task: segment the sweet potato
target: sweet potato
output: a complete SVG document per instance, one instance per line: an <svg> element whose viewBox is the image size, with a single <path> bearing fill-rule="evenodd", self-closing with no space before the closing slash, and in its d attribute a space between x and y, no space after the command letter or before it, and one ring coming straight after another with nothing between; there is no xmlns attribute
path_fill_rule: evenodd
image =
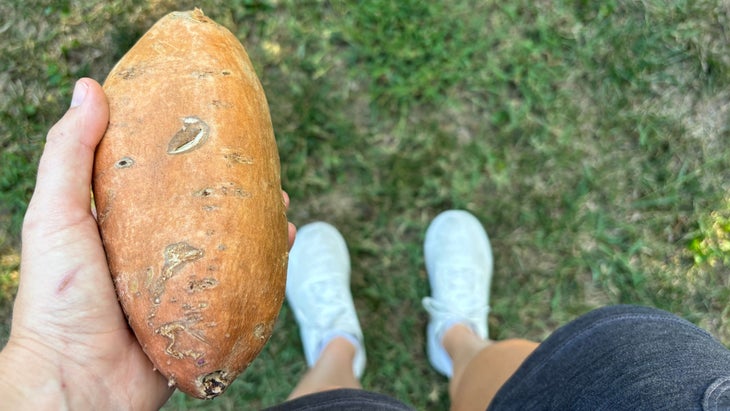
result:
<svg viewBox="0 0 730 411"><path fill-rule="evenodd" d="M233 34L197 10L186 12L172 12L156 23L112 69L103 86L110 103L110 124L95 154L93 188L99 228L119 300L131 327L146 354L171 385L197 398L212 398L222 393L259 353L271 335L284 298L288 249L287 219L281 190L279 157L264 91L244 48Z"/></svg>

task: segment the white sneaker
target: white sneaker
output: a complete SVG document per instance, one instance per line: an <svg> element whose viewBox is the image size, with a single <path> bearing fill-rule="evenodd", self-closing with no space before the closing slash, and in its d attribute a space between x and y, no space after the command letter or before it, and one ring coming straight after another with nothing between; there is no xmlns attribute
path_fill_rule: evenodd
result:
<svg viewBox="0 0 730 411"><path fill-rule="evenodd" d="M300 329L300 333L307 364L311 367L315 364L326 345L336 337L344 337L356 347L356 354L353 363L353 371L357 379L361 377L365 367L366 359L362 333L350 290L350 262L348 250L344 239L335 227L323 222L314 222L306 225L298 229L296 239L289 255L286 291L287 300L294 313Z"/></svg>
<svg viewBox="0 0 730 411"><path fill-rule="evenodd" d="M488 338L487 317L489 310L489 292L493 268L493 261L490 243L487 234L479 221L468 212L459 210L450 210L441 213L434 219L427 230L424 245L425 262L431 288L431 296L423 299L423 305L430 315L430 319L427 329L427 351L430 362L437 371L448 377L453 376L453 363L442 344L444 332L456 324L463 324L469 327L479 336L484 339Z"/></svg>

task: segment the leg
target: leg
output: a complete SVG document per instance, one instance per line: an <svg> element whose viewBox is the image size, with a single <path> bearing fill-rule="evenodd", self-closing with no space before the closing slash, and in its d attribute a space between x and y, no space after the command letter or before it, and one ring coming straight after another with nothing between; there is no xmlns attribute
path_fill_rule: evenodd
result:
<svg viewBox="0 0 730 411"><path fill-rule="evenodd" d="M489 294L492 272L492 256L490 243L486 233L477 219L467 212L452 210L438 215L427 229L424 250L432 295L424 299L424 306L430 314L428 329L428 352L431 363L440 372L450 378L449 390L453 409L469 409L463 406L484 410L494 395L537 344L522 340L511 340L497 343L488 340L487 321Z"/></svg>
<svg viewBox="0 0 730 411"><path fill-rule="evenodd" d="M306 372L288 398L293 399L306 395L327 390L339 388L347 388L360 389L361 386L351 367L355 357L356 349L347 339L339 337L332 340L322 351L319 358L312 368Z"/></svg>
<svg viewBox="0 0 730 411"><path fill-rule="evenodd" d="M329 224L319 222L306 225L300 229L290 254L286 293L288 302L298 323L306 359L310 368L290 395L290 399L317 392L338 388L360 388L359 378L364 370L366 360L362 333L350 291L350 262L346 243L338 231Z"/></svg>
<svg viewBox="0 0 730 411"><path fill-rule="evenodd" d="M365 391L360 388L359 378L363 373L366 361L362 332L352 299L349 282L350 264L346 243L337 230L329 224L319 222L306 225L299 230L295 243L290 253L287 283L287 299L299 325L306 360L310 368L301 379L286 402L267 409L272 411L309 410L374 409L399 411L412 409L403 403L385 395Z"/></svg>
<svg viewBox="0 0 730 411"><path fill-rule="evenodd" d="M496 342L482 339L465 326L458 324L446 331L443 340L443 346L453 361L453 375L449 384L449 391L452 410L484 410L501 387L513 374L538 345L534 342L520 339L513 339Z"/></svg>
<svg viewBox="0 0 730 411"><path fill-rule="evenodd" d="M453 373L449 383L449 392L453 404L455 399L465 372L469 365L478 357L480 353L495 345L492 340L483 339L477 335L468 327L462 324L457 324L445 331L442 343L453 364ZM490 368L484 368L486 371Z"/></svg>

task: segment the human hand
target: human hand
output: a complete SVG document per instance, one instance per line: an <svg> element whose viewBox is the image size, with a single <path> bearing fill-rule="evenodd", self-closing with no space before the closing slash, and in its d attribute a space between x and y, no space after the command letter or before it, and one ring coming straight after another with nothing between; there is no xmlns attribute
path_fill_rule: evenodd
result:
<svg viewBox="0 0 730 411"><path fill-rule="evenodd" d="M109 112L107 100L100 85L91 79L81 79L76 85L70 109L48 133L46 145L39 166L36 187L24 220L22 243L20 284L14 308L11 334L7 345L0 354L0 393L4 403L14 409L43 408L62 409L157 409L166 402L172 392L164 378L155 371L130 330L117 300L98 230L90 205L90 185L95 149L108 124Z"/></svg>
<svg viewBox="0 0 730 411"><path fill-rule="evenodd" d="M20 285L15 304L10 340L0 354L0 397L9 409L156 409L162 406L173 392L143 352L128 326L117 300L97 226L90 205L90 188L94 151L107 126L109 115L107 100L99 84L91 79L82 79L77 83L70 110L48 133L46 146L39 165L36 188L24 219ZM296 228L289 222L289 246L293 244ZM284 201L288 209L290 197L283 191Z"/></svg>

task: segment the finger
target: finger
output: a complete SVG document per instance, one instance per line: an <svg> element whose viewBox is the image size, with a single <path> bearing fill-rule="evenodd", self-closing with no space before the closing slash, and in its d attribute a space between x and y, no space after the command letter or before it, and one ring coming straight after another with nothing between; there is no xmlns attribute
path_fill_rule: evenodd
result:
<svg viewBox="0 0 730 411"><path fill-rule="evenodd" d="M282 190L282 194L285 207L288 210L290 203L290 198L287 192Z"/></svg>
<svg viewBox="0 0 730 411"><path fill-rule="evenodd" d="M289 248L290 250L293 245L295 240L296 234L296 228L294 224L290 222L288 222L288 232Z"/></svg>
<svg viewBox="0 0 730 411"><path fill-rule="evenodd" d="M57 122L48 133L45 148L40 160L35 190L27 214L53 215L58 218L44 220L62 224L67 223L62 219L83 214L90 214L90 188L94 154L95 149L107 126L109 118L109 109L105 95L100 85L94 80L86 78L78 81L75 87L71 106L62 119Z"/></svg>
<svg viewBox="0 0 730 411"><path fill-rule="evenodd" d="M288 232L289 250L292 247L295 240L296 232L296 228L294 224L288 221ZM290 197L286 191L282 190L282 194L285 207L288 210L290 203Z"/></svg>

